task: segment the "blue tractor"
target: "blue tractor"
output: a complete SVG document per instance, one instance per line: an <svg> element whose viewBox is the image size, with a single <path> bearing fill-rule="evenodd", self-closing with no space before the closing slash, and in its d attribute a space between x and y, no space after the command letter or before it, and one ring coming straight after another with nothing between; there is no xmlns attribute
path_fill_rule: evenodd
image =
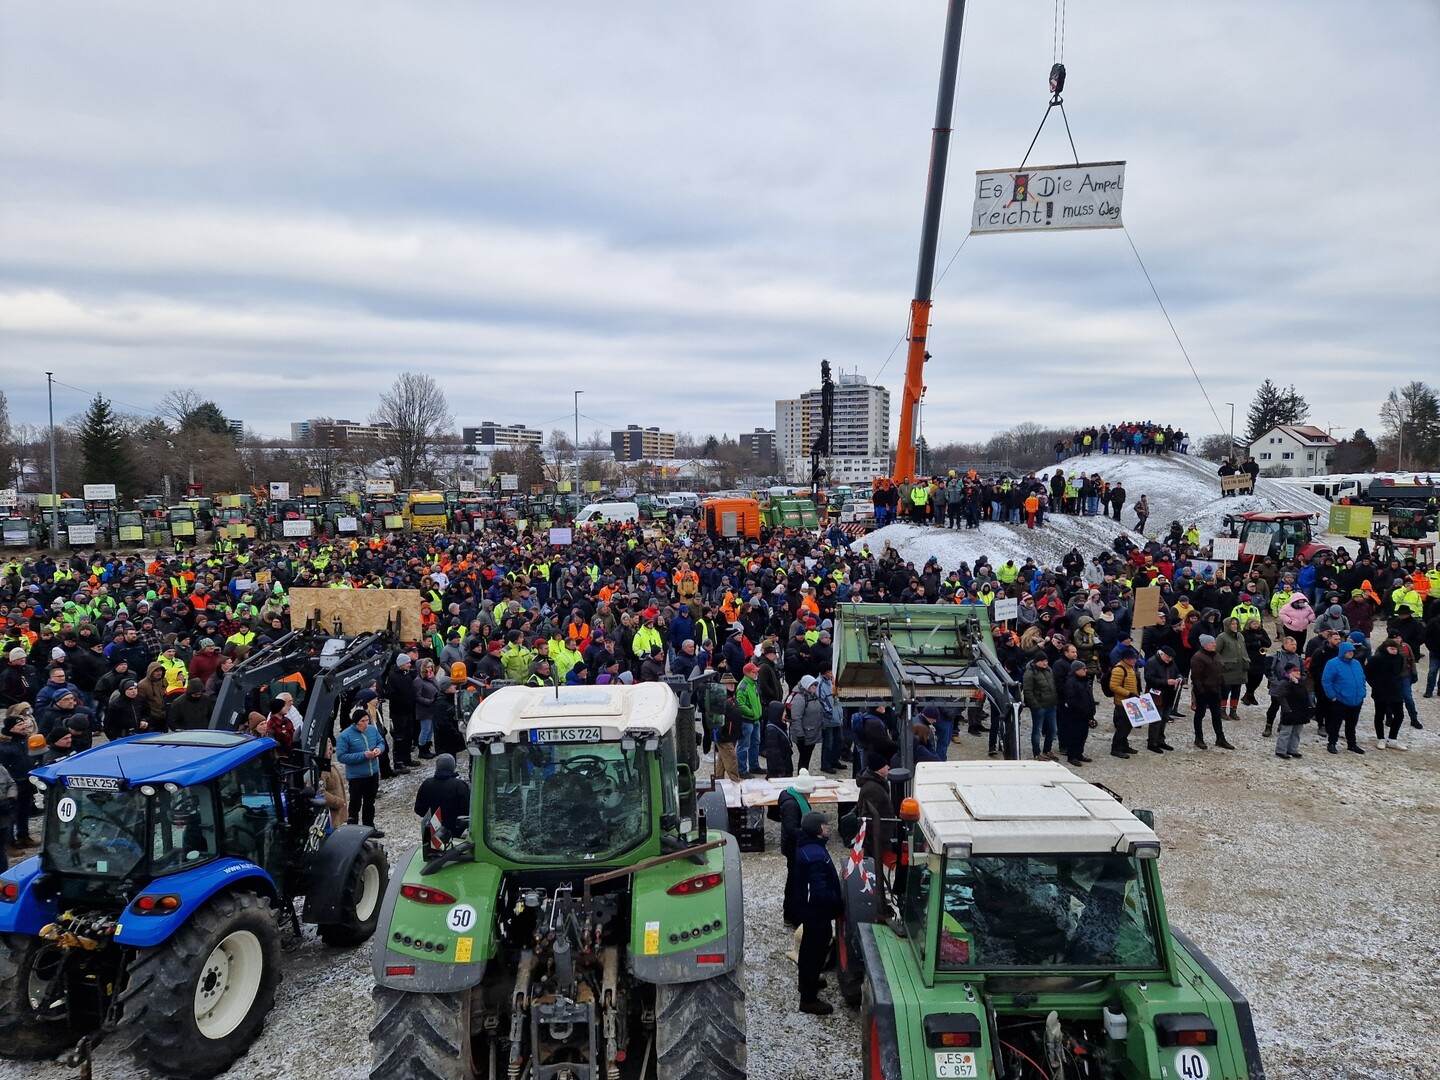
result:
<svg viewBox="0 0 1440 1080"><path fill-rule="evenodd" d="M44 793L45 823L41 851L0 876L0 1055L25 1059L50 1058L79 1043L79 1057L108 1035L124 1043L147 1071L175 1077L200 1079L222 1072L243 1055L264 1024L280 981L281 927L312 923L326 944L357 945L372 937L389 875L387 857L372 828L347 825L335 828L306 771L279 762L274 741L216 729L138 735L107 744L34 770L31 781Z"/></svg>

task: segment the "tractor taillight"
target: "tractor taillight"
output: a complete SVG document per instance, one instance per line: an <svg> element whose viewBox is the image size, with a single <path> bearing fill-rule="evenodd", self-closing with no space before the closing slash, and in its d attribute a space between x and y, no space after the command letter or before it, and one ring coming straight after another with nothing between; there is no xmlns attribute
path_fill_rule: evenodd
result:
<svg viewBox="0 0 1440 1080"><path fill-rule="evenodd" d="M1218 1045L1218 1032L1213 1022L1207 1015L1196 1013L1181 1014L1163 1014L1156 1017L1154 1026L1158 1045L1164 1047L1193 1047Z"/></svg>
<svg viewBox="0 0 1440 1080"><path fill-rule="evenodd" d="M385 970L387 976L398 976L405 977L414 975L416 970L414 966L387 966Z"/></svg>
<svg viewBox="0 0 1440 1080"><path fill-rule="evenodd" d="M17 883L7 881L0 885L0 901L9 902L14 902L18 900L19 888Z"/></svg>
<svg viewBox="0 0 1440 1080"><path fill-rule="evenodd" d="M978 1016L968 1013L955 1014L932 1014L925 1017L923 1024L927 1046L934 1048L970 1048L981 1046L981 1030Z"/></svg>
<svg viewBox="0 0 1440 1080"><path fill-rule="evenodd" d="M723 873L713 872L685 879L667 888L667 894L677 896L690 895L708 890L717 886L723 882Z"/></svg>
<svg viewBox="0 0 1440 1080"><path fill-rule="evenodd" d="M405 898L419 903L435 905L444 905L456 903L456 898L445 891L420 885L407 883L401 886L400 894Z"/></svg>
<svg viewBox="0 0 1440 1080"><path fill-rule="evenodd" d="M726 962L724 953L701 953L696 956L696 960L697 964L718 964Z"/></svg>
<svg viewBox="0 0 1440 1080"><path fill-rule="evenodd" d="M132 907L135 912L142 915L150 915L161 916L171 914L181 907L181 899L178 895L170 894L146 894L137 898Z"/></svg>

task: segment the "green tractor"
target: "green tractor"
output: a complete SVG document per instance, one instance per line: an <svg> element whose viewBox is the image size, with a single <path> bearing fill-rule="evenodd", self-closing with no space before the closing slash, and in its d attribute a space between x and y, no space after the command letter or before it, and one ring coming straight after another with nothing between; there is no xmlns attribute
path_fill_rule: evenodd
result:
<svg viewBox="0 0 1440 1080"><path fill-rule="evenodd" d="M374 959L376 1016L371 1035L373 1079L390 1080L741 1080L746 1074L742 883L738 844L725 833L707 829L706 818L723 822L723 797L713 792L697 799L692 772L676 742L677 698L668 685L650 683L636 686L504 687L480 702L467 725L472 787L469 820L424 823L422 846L394 879L382 905Z"/></svg>
<svg viewBox="0 0 1440 1080"><path fill-rule="evenodd" d="M899 815L907 824L894 880L877 883L871 860L856 864L844 883L848 916L859 928L860 956L841 956L846 968L864 967L861 995L863 1075L869 1080L934 1080L976 1077L1100 1080L1264 1080L1249 1004L1195 944L1168 923L1157 864L1161 848L1149 812L1126 810L1108 790L1082 780L1060 765L1037 762L990 761L921 763Z"/></svg>

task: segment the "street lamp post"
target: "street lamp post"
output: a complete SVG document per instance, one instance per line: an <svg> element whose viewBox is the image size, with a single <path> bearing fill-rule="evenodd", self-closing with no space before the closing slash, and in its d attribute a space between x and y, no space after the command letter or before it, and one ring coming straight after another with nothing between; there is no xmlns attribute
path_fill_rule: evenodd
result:
<svg viewBox="0 0 1440 1080"><path fill-rule="evenodd" d="M50 539L51 547L58 550L59 546L58 486L57 477L55 430L53 408L53 372L47 372L47 394L49 410L49 439L50 473L52 502L51 507L51 528Z"/></svg>
<svg viewBox="0 0 1440 1080"><path fill-rule="evenodd" d="M574 426L575 438L574 445L575 475L575 492L578 493L580 486L579 468L578 421L578 399L584 390L574 390Z"/></svg>
<svg viewBox="0 0 1440 1080"><path fill-rule="evenodd" d="M1234 414L1235 406L1233 402L1226 402L1230 409L1229 439L1230 443L1230 455L1232 459L1236 456L1236 446L1234 432Z"/></svg>

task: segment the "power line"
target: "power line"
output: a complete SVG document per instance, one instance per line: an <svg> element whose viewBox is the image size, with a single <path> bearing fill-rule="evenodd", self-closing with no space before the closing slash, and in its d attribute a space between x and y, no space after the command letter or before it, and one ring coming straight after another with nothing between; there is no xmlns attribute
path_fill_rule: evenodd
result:
<svg viewBox="0 0 1440 1080"><path fill-rule="evenodd" d="M1225 428L1189 355L1145 265L1127 227L1122 226L1122 230L1162 312L1202 394L1216 422L1218 430L1223 432Z"/></svg>
<svg viewBox="0 0 1440 1080"><path fill-rule="evenodd" d="M110 397L106 397L102 392L88 390L64 382L58 379L52 379L54 385L62 386L76 391L91 397L102 397L106 401L122 405L126 408L164 418L165 414L159 410L149 407L141 406Z"/></svg>

